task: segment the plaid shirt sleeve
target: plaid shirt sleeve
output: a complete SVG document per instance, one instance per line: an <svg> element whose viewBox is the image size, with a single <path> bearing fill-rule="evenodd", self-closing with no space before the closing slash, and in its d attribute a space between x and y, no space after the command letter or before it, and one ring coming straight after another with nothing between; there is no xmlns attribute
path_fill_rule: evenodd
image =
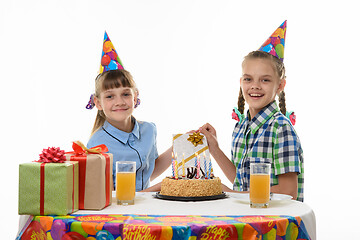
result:
<svg viewBox="0 0 360 240"><path fill-rule="evenodd" d="M240 140L243 136L241 129L244 127L244 121L240 122L242 123L239 122L236 124L232 135L232 140L231 157L231 161L235 166L237 170L236 171L236 175L235 179L233 183L233 189L238 191L242 191L243 189L239 179L241 179L241 175L240 171L241 165L241 157L243 153L245 147L245 143Z"/></svg>
<svg viewBox="0 0 360 240"><path fill-rule="evenodd" d="M301 149L300 142L296 133L292 126L288 124L284 124L277 129L274 147L274 159L275 175L278 175L290 172L302 173L302 159L300 159L302 155Z"/></svg>

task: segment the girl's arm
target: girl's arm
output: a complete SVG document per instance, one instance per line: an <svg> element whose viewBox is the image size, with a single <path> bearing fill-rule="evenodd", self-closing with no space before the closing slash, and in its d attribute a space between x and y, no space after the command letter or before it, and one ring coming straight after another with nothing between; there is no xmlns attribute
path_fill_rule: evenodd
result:
<svg viewBox="0 0 360 240"><path fill-rule="evenodd" d="M154 170L150 178L150 181L154 180L157 177L163 173L171 164L172 159L171 155L172 151L172 147L170 147L170 148L160 155L155 161L155 165Z"/></svg>
<svg viewBox="0 0 360 240"><path fill-rule="evenodd" d="M140 191L141 192L159 192L161 189L161 182L158 183L150 187Z"/></svg>
<svg viewBox="0 0 360 240"><path fill-rule="evenodd" d="M273 147L275 169L281 169L276 171L283 173L278 175L278 185L273 186L271 189L272 192L286 194L291 195L296 201L298 196L298 174L301 173L301 155L299 141L295 131L290 124L284 124L278 128L276 133L277 135L275 143ZM284 167L286 166L291 166L288 168Z"/></svg>
<svg viewBox="0 0 360 240"><path fill-rule="evenodd" d="M291 195L295 201L297 199L298 189L298 173L294 172L289 172L287 173L278 175L278 178L279 184L271 187L271 192L283 194Z"/></svg>
<svg viewBox="0 0 360 240"><path fill-rule="evenodd" d="M230 182L234 182L236 175L236 168L235 166L224 153L220 148L217 141L216 135L216 131L213 126L212 126L208 123L204 124L199 130L201 133L205 135L209 146L209 150L211 154L214 158Z"/></svg>

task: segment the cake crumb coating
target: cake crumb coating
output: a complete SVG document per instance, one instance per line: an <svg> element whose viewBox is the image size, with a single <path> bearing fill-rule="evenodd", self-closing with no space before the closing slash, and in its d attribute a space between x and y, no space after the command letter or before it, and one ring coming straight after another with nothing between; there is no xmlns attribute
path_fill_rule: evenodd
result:
<svg viewBox="0 0 360 240"><path fill-rule="evenodd" d="M218 195L222 194L222 187L220 178L217 177L213 179L180 179L176 180L172 178L166 178L162 180L160 194L170 196L187 197L210 196Z"/></svg>

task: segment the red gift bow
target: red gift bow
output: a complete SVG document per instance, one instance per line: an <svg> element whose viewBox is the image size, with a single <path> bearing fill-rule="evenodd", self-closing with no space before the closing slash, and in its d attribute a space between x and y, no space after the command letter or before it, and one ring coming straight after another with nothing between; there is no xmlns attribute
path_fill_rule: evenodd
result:
<svg viewBox="0 0 360 240"><path fill-rule="evenodd" d="M65 155L65 151L61 150L58 146L57 148L53 147L49 147L48 149L43 149L42 153L38 155L40 156L39 160L36 161L36 160L33 162L51 163L63 163L66 159Z"/></svg>
<svg viewBox="0 0 360 240"><path fill-rule="evenodd" d="M78 141L73 142L73 143L72 147L74 151L72 152L66 152L69 154L75 154L75 156L85 156L85 158L83 159L73 159L73 157L70 158L70 161L78 161L79 165L79 209L84 209L85 190L86 168L86 154L101 154L105 156L106 162L106 177L105 175L106 181L106 205L107 207L110 203L110 180L111 176L110 175L110 159L109 155L105 154L104 153L108 152L108 148L103 144L88 149L82 142Z"/></svg>

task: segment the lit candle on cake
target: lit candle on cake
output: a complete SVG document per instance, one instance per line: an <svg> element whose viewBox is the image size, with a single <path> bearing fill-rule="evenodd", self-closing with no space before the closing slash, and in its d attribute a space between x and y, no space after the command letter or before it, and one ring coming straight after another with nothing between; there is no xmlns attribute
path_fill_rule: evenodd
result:
<svg viewBox="0 0 360 240"><path fill-rule="evenodd" d="M196 169L196 179L199 179L200 171L200 161L197 151L195 155Z"/></svg>
<svg viewBox="0 0 360 240"><path fill-rule="evenodd" d="M197 158L195 153L195 169L197 169ZM196 174L194 174L195 179L196 178Z"/></svg>
<svg viewBox="0 0 360 240"><path fill-rule="evenodd" d="M207 164L205 152L204 152L203 156L204 154L204 164L205 178L206 180L208 177Z"/></svg>
<svg viewBox="0 0 360 240"><path fill-rule="evenodd" d="M172 176L174 179L175 175L174 162L174 155L172 151Z"/></svg>
<svg viewBox="0 0 360 240"><path fill-rule="evenodd" d="M209 175L209 180L211 177L211 171L212 167L211 158L209 158L209 171L208 169L209 173L208 172Z"/></svg>
<svg viewBox="0 0 360 240"><path fill-rule="evenodd" d="M178 177L178 169L177 156L177 152L175 155L175 159L174 163L175 167L174 165L175 173L175 178L177 181Z"/></svg>
<svg viewBox="0 0 360 240"><path fill-rule="evenodd" d="M185 177L185 163L184 158L184 154L183 152L182 165L182 175L184 179Z"/></svg>

